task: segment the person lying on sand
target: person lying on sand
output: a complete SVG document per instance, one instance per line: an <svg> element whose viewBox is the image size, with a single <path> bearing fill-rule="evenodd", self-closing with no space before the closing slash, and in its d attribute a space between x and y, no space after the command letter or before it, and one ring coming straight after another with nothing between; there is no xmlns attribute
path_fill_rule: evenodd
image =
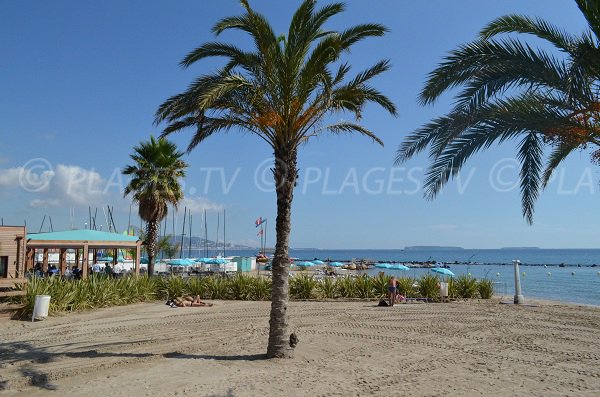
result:
<svg viewBox="0 0 600 397"><path fill-rule="evenodd" d="M212 303L201 302L199 294L194 297L187 295L188 296L174 298L172 301L166 302L172 307L198 307L207 306L209 307L213 305Z"/></svg>

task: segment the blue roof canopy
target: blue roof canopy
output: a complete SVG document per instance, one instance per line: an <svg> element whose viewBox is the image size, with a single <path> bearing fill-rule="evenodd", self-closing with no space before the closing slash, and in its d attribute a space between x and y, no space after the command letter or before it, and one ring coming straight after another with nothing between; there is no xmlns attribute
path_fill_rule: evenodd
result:
<svg viewBox="0 0 600 397"><path fill-rule="evenodd" d="M130 236L122 234L88 229L82 229L78 230L72 230L42 233L27 233L27 240L40 241L78 241L101 242L129 242L134 243L139 240L139 236Z"/></svg>

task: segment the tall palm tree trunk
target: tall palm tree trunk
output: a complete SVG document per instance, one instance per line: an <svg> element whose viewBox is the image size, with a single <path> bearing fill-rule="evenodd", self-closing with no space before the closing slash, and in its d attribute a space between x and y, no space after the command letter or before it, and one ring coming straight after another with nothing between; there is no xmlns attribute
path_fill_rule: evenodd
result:
<svg viewBox="0 0 600 397"><path fill-rule="evenodd" d="M289 239L291 228L291 208L293 197L293 191L297 177L296 159L297 155L297 149L275 148L275 164L274 177L276 185L277 205L276 234L277 239L272 267L272 301L270 317L270 329L267 353L267 358L292 358L293 350L289 344L287 307L289 296L289 269L290 265L289 252Z"/></svg>
<svg viewBox="0 0 600 397"><path fill-rule="evenodd" d="M154 276L156 245L157 239L158 222L154 221L148 221L147 224L147 238L146 240L148 256L148 276Z"/></svg>

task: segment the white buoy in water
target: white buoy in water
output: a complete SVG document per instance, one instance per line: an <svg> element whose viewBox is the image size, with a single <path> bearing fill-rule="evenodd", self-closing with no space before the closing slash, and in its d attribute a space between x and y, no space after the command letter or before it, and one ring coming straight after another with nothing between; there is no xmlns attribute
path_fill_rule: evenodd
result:
<svg viewBox="0 0 600 397"><path fill-rule="evenodd" d="M496 276L499 277L500 275L499 271L497 274L496 272ZM597 273L600 275L600 272Z"/></svg>
<svg viewBox="0 0 600 397"><path fill-rule="evenodd" d="M599 271L597 273L600 277L600 271Z"/></svg>
<svg viewBox="0 0 600 397"><path fill-rule="evenodd" d="M571 272L571 275L574 276L575 274L575 272Z"/></svg>
<svg viewBox="0 0 600 397"><path fill-rule="evenodd" d="M550 272L548 272L547 275L550 276L553 274Z"/></svg>
<svg viewBox="0 0 600 397"><path fill-rule="evenodd" d="M522 272L522 276L525 277L526 276L526 272Z"/></svg>
<svg viewBox="0 0 600 397"><path fill-rule="evenodd" d="M544 268L547 268L547 265L544 265Z"/></svg>

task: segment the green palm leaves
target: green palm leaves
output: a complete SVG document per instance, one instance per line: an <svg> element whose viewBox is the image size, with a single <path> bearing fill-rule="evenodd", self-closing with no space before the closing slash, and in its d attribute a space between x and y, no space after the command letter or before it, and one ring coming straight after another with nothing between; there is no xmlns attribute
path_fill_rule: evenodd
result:
<svg viewBox="0 0 600 397"><path fill-rule="evenodd" d="M134 201L139 202L139 215L146 221L161 221L167 214L167 208L169 204L176 206L183 197L179 179L185 176L185 169L188 165L180 158L184 155L177 150L176 145L163 138L157 139L152 136L149 141L143 142L134 148L134 153L130 156L134 163L125 167L121 172L125 175L130 175L131 179L124 192L125 196L132 193Z"/></svg>
<svg viewBox="0 0 600 397"><path fill-rule="evenodd" d="M377 24L361 24L338 32L323 29L324 24L332 17L344 11L345 6L339 3L329 4L317 10L315 0L305 0L295 13L286 36L278 37L267 20L251 8L246 0L241 2L247 12L240 16L228 17L216 23L212 30L217 36L227 30L243 31L253 39L254 46L249 52L234 45L216 41L203 44L191 51L179 64L186 68L203 59L221 57L225 59L224 67L212 73L201 76L191 83L186 91L170 98L161 105L156 114L156 123L167 122L164 135L190 127L196 130L187 150L189 150L214 133L228 131L233 128L257 135L273 147L294 148L320 132L361 134L381 143L374 133L357 123L345 122L321 123L324 119L336 113L349 112L359 121L366 103L374 102L395 115L396 111L394 104L370 84L370 80L390 69L386 59L348 79L350 65L338 63L341 57L354 44L366 38L382 36L387 28Z"/></svg>
<svg viewBox="0 0 600 397"><path fill-rule="evenodd" d="M455 176L471 156L495 143L519 139L517 157L521 164L520 179L523 215L530 224L533 219L534 205L540 191L548 181L554 169L574 150L600 144L600 100L599 96L600 58L599 38L600 26L600 0L578 0L577 4L590 24L590 30L578 36L569 34L544 20L517 15L511 15L495 19L483 29L479 38L452 51L436 69L430 73L420 96L421 104L431 104L449 89L459 88L453 109L446 115L433 120L409 135L398 150L396 162L400 163L429 148L430 165L425 176L425 197L434 198L448 180ZM527 42L505 36L512 33L533 35L551 44L557 51L551 52L531 47ZM544 148L551 145L551 150L546 160Z"/></svg>
<svg viewBox="0 0 600 397"><path fill-rule="evenodd" d="M131 176L131 180L124 190L124 195L133 194L133 200L139 204L139 216L147 222L147 228L145 241L149 259L148 270L149 275L153 275L158 228L158 223L167 216L169 204L176 208L179 202L184 197L180 182L180 178L184 177L187 165L181 158L184 154L178 151L176 145L163 138L156 140L152 135L149 141L143 142L134 148L134 152L130 157L134 161L134 165L128 165L122 170L122 174Z"/></svg>

